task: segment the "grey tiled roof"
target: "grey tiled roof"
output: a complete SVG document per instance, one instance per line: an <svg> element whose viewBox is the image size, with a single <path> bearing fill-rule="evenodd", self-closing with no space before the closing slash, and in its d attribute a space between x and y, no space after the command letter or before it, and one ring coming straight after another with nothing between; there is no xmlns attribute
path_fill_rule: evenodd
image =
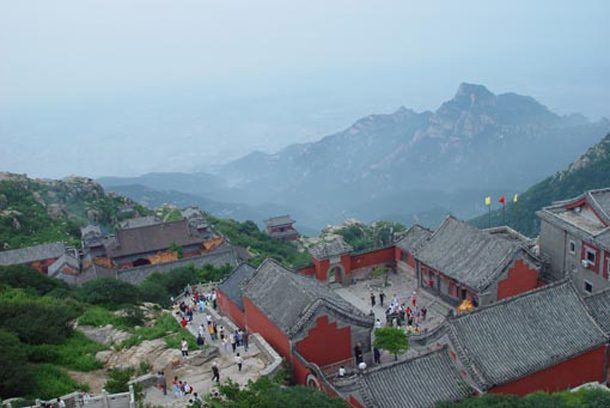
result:
<svg viewBox="0 0 610 408"><path fill-rule="evenodd" d="M54 258L58 258L65 253L65 247L63 243L52 243L50 244L45 244L4 251L0 251L0 265L13 265L30 263L36 261Z"/></svg>
<svg viewBox="0 0 610 408"><path fill-rule="evenodd" d="M136 228L148 226L157 224L161 223L160 219L155 216L145 216L141 217L138 217L125 220L119 223L119 227L122 229Z"/></svg>
<svg viewBox="0 0 610 408"><path fill-rule="evenodd" d="M158 251L168 249L174 242L181 246L200 244L204 242L203 238L192 235L186 219L178 221L117 230L116 236L117 242L117 246L108 246L106 249L109 256L113 258L118 257Z"/></svg>
<svg viewBox="0 0 610 408"><path fill-rule="evenodd" d="M74 270L79 272L80 266L79 261L72 254L65 253L52 264L48 267L48 275L53 276L59 272L64 266L68 266Z"/></svg>
<svg viewBox="0 0 610 408"><path fill-rule="evenodd" d="M610 288L609 288L585 298L585 302L591 314L598 324L605 332L608 335L610 335Z"/></svg>
<svg viewBox="0 0 610 408"><path fill-rule="evenodd" d="M242 263L226 278L219 284L218 289L243 311L244 309L242 294L244 286L255 273L256 269L245 263Z"/></svg>
<svg viewBox="0 0 610 408"><path fill-rule="evenodd" d="M591 316L572 284L568 281L561 281L519 296L513 297L475 311L449 320L449 336L461 359L465 364L474 380L483 389L515 380L568 359L603 344L607 341L607 337Z"/></svg>
<svg viewBox="0 0 610 408"><path fill-rule="evenodd" d="M308 250L310 254L314 257L319 260L348 253L354 249L350 245L344 242L343 238L339 236L335 239L331 241L322 241L313 247Z"/></svg>
<svg viewBox="0 0 610 408"><path fill-rule="evenodd" d="M367 407L392 408L419 408L434 407L436 403L446 401L456 401L471 395L474 390L462 380L459 373L448 354L447 347L443 348L415 358L372 369L358 378L361 393Z"/></svg>
<svg viewBox="0 0 610 408"><path fill-rule="evenodd" d="M417 224L415 224L409 228L406 234L396 245L405 251L411 253L418 248L432 235L432 231L428 229Z"/></svg>
<svg viewBox="0 0 610 408"><path fill-rule="evenodd" d="M355 323L365 326L373 326L373 318L366 315L332 291L329 287L312 278L306 277L298 274L285 268L273 260L267 259L259 267L245 287L244 296L251 300L257 308L265 314L267 318L285 333L291 337L298 332L319 306L325 306Z"/></svg>
<svg viewBox="0 0 610 408"><path fill-rule="evenodd" d="M605 216L606 220L610 220L610 188L604 188L606 189L593 190L589 192L590 196L593 198L598 209L602 210L603 214L601 215Z"/></svg>
<svg viewBox="0 0 610 408"><path fill-rule="evenodd" d="M279 216L270 218L264 221L267 227L271 227L284 225L291 224L295 222L289 215L282 215L284 216Z"/></svg>
<svg viewBox="0 0 610 408"><path fill-rule="evenodd" d="M449 215L440 227L434 232L430 238L415 254L416 259L449 277L454 279L476 290L482 290L488 286L521 251L526 256L531 257L518 242L480 230Z"/></svg>

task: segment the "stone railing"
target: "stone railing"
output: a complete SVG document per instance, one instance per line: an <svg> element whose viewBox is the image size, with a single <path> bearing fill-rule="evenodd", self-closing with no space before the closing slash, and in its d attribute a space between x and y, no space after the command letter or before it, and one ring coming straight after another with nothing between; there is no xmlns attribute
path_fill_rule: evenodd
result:
<svg viewBox="0 0 610 408"><path fill-rule="evenodd" d="M136 408L135 395L133 385L129 385L129 392L110 394L103 390L101 395L97 396L87 397L82 392L75 392L65 395L59 398L66 404L66 408ZM34 406L22 408L40 408L46 405L56 406L57 399L47 401L37 400ZM18 398L11 399L2 401L2 407L11 408L21 399Z"/></svg>
<svg viewBox="0 0 610 408"><path fill-rule="evenodd" d="M267 361L267 366L259 373L263 376L270 376L275 374L281 369L282 365L282 358L266 341L259 333L254 333L249 336Z"/></svg>

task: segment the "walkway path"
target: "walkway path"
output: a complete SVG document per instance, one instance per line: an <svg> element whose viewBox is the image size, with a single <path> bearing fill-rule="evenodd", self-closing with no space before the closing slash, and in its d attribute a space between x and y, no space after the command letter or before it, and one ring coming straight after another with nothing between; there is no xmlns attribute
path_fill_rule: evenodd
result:
<svg viewBox="0 0 610 408"><path fill-rule="evenodd" d="M180 408L186 406L190 397L176 398L171 389L171 381L175 375L181 380L186 380L201 397L215 390L216 383L212 382L212 363L216 363L219 367L221 383L230 378L235 382L243 386L250 380L255 380L260 376L260 372L266 365L256 345L250 342L247 353L242 346L236 348L244 360L242 369L240 373L234 360L235 356L229 342L225 351L220 340L213 341L207 332L206 309L203 313L195 312L192 321L186 327L193 336L197 336L199 325L204 324L205 343L219 348L220 355L212 360L201 365L194 365L198 351L191 351L192 356L184 360L180 366L171 372L165 372L168 384L168 395L164 396L161 391L153 387L146 390L145 403L170 407ZM226 336L231 334L230 328L225 327ZM175 312L174 317L178 320ZM216 313L210 313L216 316Z"/></svg>

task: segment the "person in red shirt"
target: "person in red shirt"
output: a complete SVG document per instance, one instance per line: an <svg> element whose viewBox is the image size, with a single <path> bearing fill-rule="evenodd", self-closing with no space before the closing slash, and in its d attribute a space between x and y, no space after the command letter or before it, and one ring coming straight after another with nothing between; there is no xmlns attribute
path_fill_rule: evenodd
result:
<svg viewBox="0 0 610 408"><path fill-rule="evenodd" d="M185 328L186 327L188 322L187 321L184 317L183 317L180 323L183 328Z"/></svg>

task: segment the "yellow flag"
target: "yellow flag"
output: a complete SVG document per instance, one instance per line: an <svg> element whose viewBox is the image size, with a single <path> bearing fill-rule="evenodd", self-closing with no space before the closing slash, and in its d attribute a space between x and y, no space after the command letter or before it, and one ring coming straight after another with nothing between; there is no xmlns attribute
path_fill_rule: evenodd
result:
<svg viewBox="0 0 610 408"><path fill-rule="evenodd" d="M513 198L513 202L516 203L517 203L518 199L518 195L519 194L515 193Z"/></svg>
<svg viewBox="0 0 610 408"><path fill-rule="evenodd" d="M489 196L485 197L485 204L486 206L490 206L491 204L491 198L492 197Z"/></svg>

